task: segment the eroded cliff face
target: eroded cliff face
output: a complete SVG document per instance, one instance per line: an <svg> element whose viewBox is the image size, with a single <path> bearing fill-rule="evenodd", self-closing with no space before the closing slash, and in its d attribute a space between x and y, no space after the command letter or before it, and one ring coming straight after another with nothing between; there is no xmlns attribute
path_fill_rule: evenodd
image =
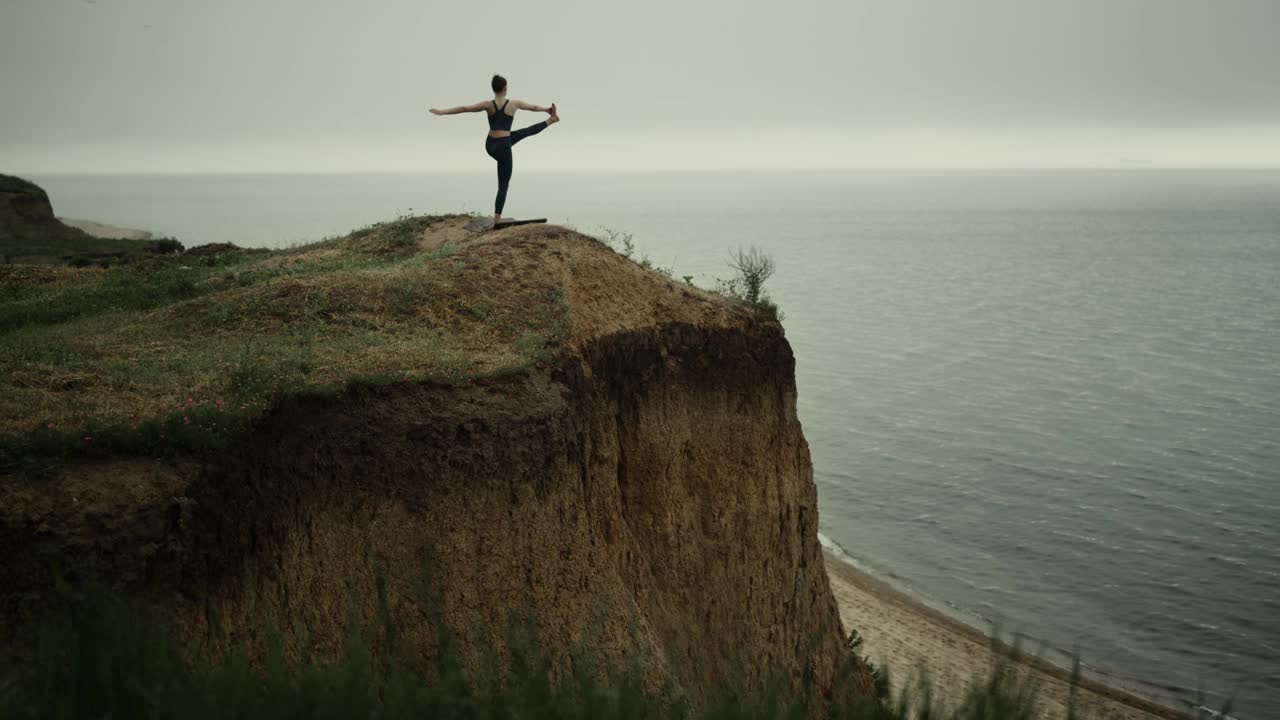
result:
<svg viewBox="0 0 1280 720"><path fill-rule="evenodd" d="M588 239L555 227L497 233L462 250L479 268L521 268L532 262L561 281L573 324L558 356L523 375L462 386L394 385L328 399L293 399L277 407L237 449L192 465L166 466L141 483L139 461L116 461L66 470L42 486L40 500L6 491L1 536L11 577L23 578L5 603L11 617L21 615L21 599L41 594L49 558L127 578L129 590L173 612L182 628L199 635L214 621L237 642L260 648L264 616L311 639L313 652L338 652L351 605L372 618L382 596L410 645L426 662L438 650L441 618L467 647L500 646L513 619L532 618L549 648L565 652L586 644L606 662L640 650L653 680L672 678L695 698L734 669L756 683L776 672L795 684L808 673L820 690L829 686L843 655L843 635L818 544L816 495L807 447L795 411L794 357L779 325L639 268ZM128 497L87 519L72 508L71 494L91 488L105 498Z"/></svg>

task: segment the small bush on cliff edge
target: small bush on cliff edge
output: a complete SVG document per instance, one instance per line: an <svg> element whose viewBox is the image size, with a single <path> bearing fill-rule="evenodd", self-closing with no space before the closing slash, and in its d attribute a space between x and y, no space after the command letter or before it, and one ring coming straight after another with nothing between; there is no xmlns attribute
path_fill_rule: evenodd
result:
<svg viewBox="0 0 1280 720"><path fill-rule="evenodd" d="M764 284L776 271L776 265L771 255L753 246L746 250L740 248L730 254L728 265L738 273L731 279L717 279L715 290L721 294L745 303L758 312L778 321L783 320L783 315L764 288Z"/></svg>
<svg viewBox="0 0 1280 720"><path fill-rule="evenodd" d="M615 230L605 226L601 226L596 234L589 235L610 249L626 258L631 259L635 252L635 246L632 233Z"/></svg>

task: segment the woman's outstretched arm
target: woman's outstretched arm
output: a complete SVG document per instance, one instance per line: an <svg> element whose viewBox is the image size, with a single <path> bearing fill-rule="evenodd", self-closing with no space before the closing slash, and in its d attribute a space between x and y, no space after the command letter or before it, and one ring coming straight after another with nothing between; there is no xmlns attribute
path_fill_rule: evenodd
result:
<svg viewBox="0 0 1280 720"><path fill-rule="evenodd" d="M514 102L517 109L519 109L537 112L550 112L550 106L540 106L522 101L516 100Z"/></svg>
<svg viewBox="0 0 1280 720"><path fill-rule="evenodd" d="M484 111L489 101L481 101L470 105L460 106L441 110L433 108L429 111L435 115L449 115L467 112L477 112Z"/></svg>

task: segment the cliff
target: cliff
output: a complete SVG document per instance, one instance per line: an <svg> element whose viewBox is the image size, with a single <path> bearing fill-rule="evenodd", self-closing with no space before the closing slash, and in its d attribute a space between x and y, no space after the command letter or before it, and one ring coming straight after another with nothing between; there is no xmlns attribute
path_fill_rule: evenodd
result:
<svg viewBox="0 0 1280 720"><path fill-rule="evenodd" d="M35 263L58 263L77 262L81 264L110 263L158 253L169 253L182 247L173 239L155 240L150 233L113 227L87 221L62 221L55 216L48 194L36 184L18 177L0 174L0 252L6 262Z"/></svg>
<svg viewBox="0 0 1280 720"><path fill-rule="evenodd" d="M54 215L49 197L43 189L33 183L14 176L0 175L0 240L53 235L77 237L85 236L81 231L63 225Z"/></svg>
<svg viewBox="0 0 1280 720"><path fill-rule="evenodd" d="M0 478L0 615L14 629L50 596L55 579L102 581L161 608L192 636L217 624L246 647L262 647L263 617L272 616L292 638L306 634L320 654L338 651L351 605L372 618L380 593L413 650L427 663L439 647L439 625L422 586L440 591L444 618L466 646L500 645L512 617L531 617L549 646L563 651L585 643L607 661L640 651L652 680L672 679L695 697L732 673L755 685L771 674L828 688L846 651L817 536L816 494L806 443L796 416L794 359L781 327L728 300L644 269L593 239L557 226L530 226L477 236L461 231L466 218L410 218L290 252L185 254L172 262L195 270L185 289L145 300L129 295L97 319L11 309L35 296L55 305L113 286L109 270L10 271L15 299L0 317L8 346L37 335L80 348L81 355L6 350L2 360L17 398L2 406L8 474ZM149 277L176 271L158 259Z"/></svg>

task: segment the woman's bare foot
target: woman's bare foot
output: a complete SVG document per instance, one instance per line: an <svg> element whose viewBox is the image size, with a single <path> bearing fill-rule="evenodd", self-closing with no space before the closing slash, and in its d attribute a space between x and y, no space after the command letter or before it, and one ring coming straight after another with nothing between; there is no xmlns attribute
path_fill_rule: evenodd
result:
<svg viewBox="0 0 1280 720"><path fill-rule="evenodd" d="M560 121L555 103L553 103L549 109L550 116L547 122L548 125L553 124Z"/></svg>
<svg viewBox="0 0 1280 720"><path fill-rule="evenodd" d="M501 214L495 214L494 217L494 223L495 225L501 222L502 217Z"/></svg>

